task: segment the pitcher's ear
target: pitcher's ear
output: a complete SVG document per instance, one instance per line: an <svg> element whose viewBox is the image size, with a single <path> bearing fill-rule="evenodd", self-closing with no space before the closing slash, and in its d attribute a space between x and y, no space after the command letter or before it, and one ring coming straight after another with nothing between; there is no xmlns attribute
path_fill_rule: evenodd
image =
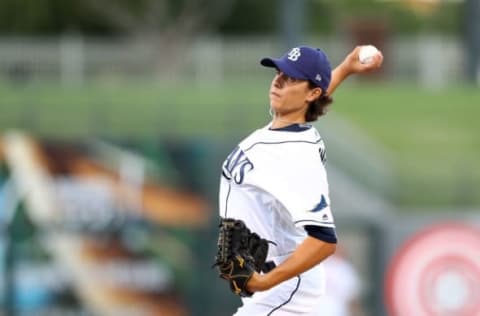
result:
<svg viewBox="0 0 480 316"><path fill-rule="evenodd" d="M307 98L308 101L310 102L314 101L314 100L319 98L322 94L322 89L318 87L314 87L316 88L311 89Z"/></svg>

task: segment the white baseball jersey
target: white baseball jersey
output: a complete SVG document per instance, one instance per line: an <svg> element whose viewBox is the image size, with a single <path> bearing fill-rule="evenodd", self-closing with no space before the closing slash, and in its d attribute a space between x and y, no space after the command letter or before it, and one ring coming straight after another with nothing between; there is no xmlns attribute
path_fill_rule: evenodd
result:
<svg viewBox="0 0 480 316"><path fill-rule="evenodd" d="M278 264L285 260L307 236L304 225L324 226L334 228L334 221L330 207L329 191L325 167L325 150L324 143L316 129L309 125L293 125L284 129L271 130L269 125L254 132L240 143L225 160L222 172L219 197L219 212L222 217L239 219L244 221L249 229L264 238L273 242L270 246L267 261L272 261ZM235 315L306 315L315 304L315 299L324 292L325 280L322 267L318 265L310 270L280 284L267 291L255 293L252 297L243 299L244 304Z"/></svg>

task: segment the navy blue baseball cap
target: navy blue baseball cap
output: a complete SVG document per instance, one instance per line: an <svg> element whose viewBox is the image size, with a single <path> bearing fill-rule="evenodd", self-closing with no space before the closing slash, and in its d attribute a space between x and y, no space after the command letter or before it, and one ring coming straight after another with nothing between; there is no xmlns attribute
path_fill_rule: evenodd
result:
<svg viewBox="0 0 480 316"><path fill-rule="evenodd" d="M327 56L321 49L305 46L299 46L292 49L279 58L263 58L260 62L262 66L276 68L294 79L308 80L322 89L323 93L325 93L330 83L331 77L331 66Z"/></svg>

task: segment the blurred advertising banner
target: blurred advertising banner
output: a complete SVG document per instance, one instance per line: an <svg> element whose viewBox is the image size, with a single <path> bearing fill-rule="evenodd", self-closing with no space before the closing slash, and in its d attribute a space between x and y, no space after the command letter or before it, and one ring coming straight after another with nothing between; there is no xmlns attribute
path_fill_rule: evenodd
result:
<svg viewBox="0 0 480 316"><path fill-rule="evenodd" d="M480 231L478 227L463 223L449 221L438 224L429 225L411 236L400 248L393 257L388 268L385 286L385 295L389 315L396 316L425 315L432 316L448 315L463 316L475 316L480 314Z"/></svg>
<svg viewBox="0 0 480 316"><path fill-rule="evenodd" d="M133 147L97 141L81 142L65 142L38 140L26 134L14 132L5 134L1 143L2 172L0 179L1 197L0 202L2 233L1 239L2 273L2 305L9 315L86 315L185 316L191 314L187 294L193 288L195 280L190 267L197 260L194 251L198 230L205 227L211 214L211 209L205 198L186 183L181 181L181 164L170 161L157 163ZM194 162L182 165L192 167Z"/></svg>

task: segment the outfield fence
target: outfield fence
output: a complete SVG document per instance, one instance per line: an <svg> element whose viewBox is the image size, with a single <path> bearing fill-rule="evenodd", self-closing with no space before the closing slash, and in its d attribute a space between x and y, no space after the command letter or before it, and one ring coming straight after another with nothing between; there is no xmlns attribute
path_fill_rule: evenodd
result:
<svg viewBox="0 0 480 316"><path fill-rule="evenodd" d="M284 50L274 37L251 37L231 38L209 37L198 38L194 40L168 44L149 38L131 39L127 38L111 39L74 36L64 36L53 38L0 38L0 78L18 83L24 83L34 81L52 81L70 85L80 84L92 80L123 80L153 78L186 80L193 79L201 83L208 82L218 84L231 79L245 79L265 75L258 66L258 61L262 56L271 55L275 56ZM391 37L386 40L382 49L386 58L382 76L388 80L413 82L428 87L437 88L445 86L454 81L461 81L466 77L464 73L464 48L460 39L454 37L435 35L422 35L413 37ZM353 41L346 37L339 37L318 37L307 39L306 44L320 46L326 50L335 65L353 48Z"/></svg>

